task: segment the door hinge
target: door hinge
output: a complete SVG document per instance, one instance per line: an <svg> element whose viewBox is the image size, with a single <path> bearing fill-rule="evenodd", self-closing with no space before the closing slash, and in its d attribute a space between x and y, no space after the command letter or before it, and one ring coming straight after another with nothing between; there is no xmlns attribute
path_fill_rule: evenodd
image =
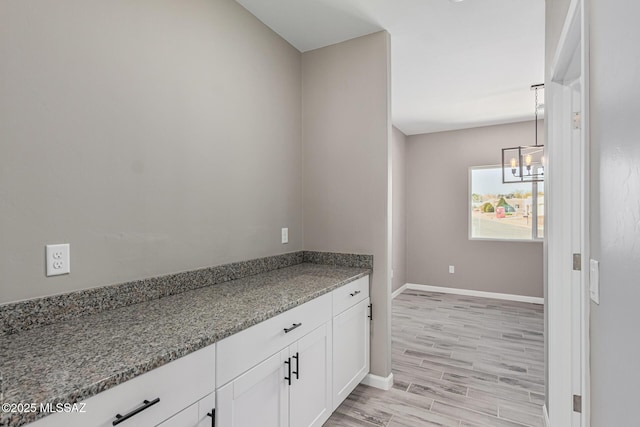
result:
<svg viewBox="0 0 640 427"><path fill-rule="evenodd" d="M576 271L581 271L581 254L579 253L574 253L573 256L573 270Z"/></svg>
<svg viewBox="0 0 640 427"><path fill-rule="evenodd" d="M581 112L575 112L574 111L572 120L573 128L574 129L581 129Z"/></svg>
<svg viewBox="0 0 640 427"><path fill-rule="evenodd" d="M581 413L582 409L582 397L579 395L573 395L573 411L579 413Z"/></svg>

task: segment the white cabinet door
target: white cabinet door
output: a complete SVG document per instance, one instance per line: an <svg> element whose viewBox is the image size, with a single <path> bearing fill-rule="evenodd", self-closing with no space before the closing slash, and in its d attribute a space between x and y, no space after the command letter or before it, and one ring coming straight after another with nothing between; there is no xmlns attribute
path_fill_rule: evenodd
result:
<svg viewBox="0 0 640 427"><path fill-rule="evenodd" d="M216 393L217 401L216 407L217 425L227 427L288 427L288 382L284 380L288 370L284 362L289 359L289 348L277 353L219 389Z"/></svg>
<svg viewBox="0 0 640 427"><path fill-rule="evenodd" d="M215 427L215 421L213 417L215 417L215 393L211 393L203 398L198 402L198 427Z"/></svg>
<svg viewBox="0 0 640 427"><path fill-rule="evenodd" d="M161 423L155 427L196 427L198 422L198 405L199 404L195 403Z"/></svg>
<svg viewBox="0 0 640 427"><path fill-rule="evenodd" d="M370 322L368 316L369 298L350 308L333 318L333 406L331 410L335 410L369 372L369 356Z"/></svg>
<svg viewBox="0 0 640 427"><path fill-rule="evenodd" d="M330 323L325 323L290 346L290 352L292 371L292 381L289 391L290 427L320 427L330 417L332 410L331 367L332 360L331 356L332 340Z"/></svg>

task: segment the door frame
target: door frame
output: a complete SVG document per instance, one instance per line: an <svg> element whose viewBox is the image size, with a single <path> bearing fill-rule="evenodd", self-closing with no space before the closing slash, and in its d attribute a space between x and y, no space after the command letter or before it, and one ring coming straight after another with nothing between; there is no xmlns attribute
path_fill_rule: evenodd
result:
<svg viewBox="0 0 640 427"><path fill-rule="evenodd" d="M548 230L545 240L547 271L546 307L548 311L547 322L547 376L548 394L545 406L545 421L548 426L588 427L590 423L589 332L589 106L589 39L588 0L572 0L551 66L550 79L545 85L548 165L545 190L549 193L545 206ZM580 130L577 139L572 124L577 92L579 94ZM573 412L573 397L577 394L582 396L581 413ZM573 271L573 253L581 254L580 271Z"/></svg>

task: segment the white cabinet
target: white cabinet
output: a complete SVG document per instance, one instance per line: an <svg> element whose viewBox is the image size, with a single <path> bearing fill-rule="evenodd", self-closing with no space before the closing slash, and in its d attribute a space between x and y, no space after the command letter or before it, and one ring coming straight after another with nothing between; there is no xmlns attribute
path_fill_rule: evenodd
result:
<svg viewBox="0 0 640 427"><path fill-rule="evenodd" d="M220 427L320 427L369 372L369 342L370 338L369 299L369 277L365 276L311 301L229 337L217 343L217 420Z"/></svg>
<svg viewBox="0 0 640 427"><path fill-rule="evenodd" d="M289 369L285 369L285 361L289 360L289 348L275 354L221 388L217 390L217 425L228 427L252 426L271 427L287 426L288 416L288 386L284 378Z"/></svg>
<svg viewBox="0 0 640 427"><path fill-rule="evenodd" d="M214 422L215 410L215 393L211 393L196 403L178 413L161 423L155 427L210 427L215 426Z"/></svg>
<svg viewBox="0 0 640 427"><path fill-rule="evenodd" d="M193 413L191 406L195 405L195 415L189 427L196 426L198 422L198 401L214 392L215 384L215 345L211 345L162 366L96 395L84 401L84 413L58 413L47 416L29 425L35 427L113 427L113 421L117 422L117 427L157 426L161 423L163 427L182 426L181 422L189 415L181 413L189 409ZM171 417L179 415L174 422Z"/></svg>
<svg viewBox="0 0 640 427"><path fill-rule="evenodd" d="M197 425L198 413L198 403L192 405L171 417L167 420L161 423L157 427L193 427Z"/></svg>
<svg viewBox="0 0 640 427"><path fill-rule="evenodd" d="M251 427L255 426L268 427L319 427L328 419L332 411L331 384L331 350L332 344L330 323L327 322L217 390L217 419L220 426L231 427Z"/></svg>
<svg viewBox="0 0 640 427"><path fill-rule="evenodd" d="M197 427L215 427L215 414L216 394L212 393L202 399L198 403L198 412Z"/></svg>
<svg viewBox="0 0 640 427"><path fill-rule="evenodd" d="M364 276L337 289L332 292L333 316L335 316L359 302L369 297L369 276Z"/></svg>
<svg viewBox="0 0 640 427"><path fill-rule="evenodd" d="M290 427L320 427L330 417L332 410L331 365L332 361L332 347L331 326L328 322L302 338L290 347L291 365L293 378L289 389Z"/></svg>
<svg viewBox="0 0 640 427"><path fill-rule="evenodd" d="M370 336L369 297L334 317L333 322L333 405L332 410L336 409L355 388L369 372L370 354L370 348L369 344Z"/></svg>
<svg viewBox="0 0 640 427"><path fill-rule="evenodd" d="M295 342L321 325L331 320L332 306L332 294L328 293L257 324L217 342L216 373L216 387L219 388L274 354Z"/></svg>
<svg viewBox="0 0 640 427"><path fill-rule="evenodd" d="M370 321L369 276L365 276L345 285L333 292L333 368L332 372L333 384L333 400L332 411L337 408L364 378L368 374L370 366Z"/></svg>
<svg viewBox="0 0 640 427"><path fill-rule="evenodd" d="M62 413L48 416L33 423L33 427L112 427L115 420L119 427L155 426L160 427L320 427L369 371L369 280L367 276L228 337L215 344L160 367L86 400L86 413Z"/></svg>

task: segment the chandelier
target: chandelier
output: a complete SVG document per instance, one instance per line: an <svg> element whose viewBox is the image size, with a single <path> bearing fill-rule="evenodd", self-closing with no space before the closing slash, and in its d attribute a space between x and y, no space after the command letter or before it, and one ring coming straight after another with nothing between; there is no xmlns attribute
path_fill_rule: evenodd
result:
<svg viewBox="0 0 640 427"><path fill-rule="evenodd" d="M543 109L544 105L539 103L538 90L544 90L544 84L537 84L530 87L535 91L535 118L534 122L535 132L535 145L523 145L516 147L502 149L502 179L504 183L539 182L544 181L544 168L545 164L544 151L544 145L538 145L538 122L539 116L538 112Z"/></svg>

